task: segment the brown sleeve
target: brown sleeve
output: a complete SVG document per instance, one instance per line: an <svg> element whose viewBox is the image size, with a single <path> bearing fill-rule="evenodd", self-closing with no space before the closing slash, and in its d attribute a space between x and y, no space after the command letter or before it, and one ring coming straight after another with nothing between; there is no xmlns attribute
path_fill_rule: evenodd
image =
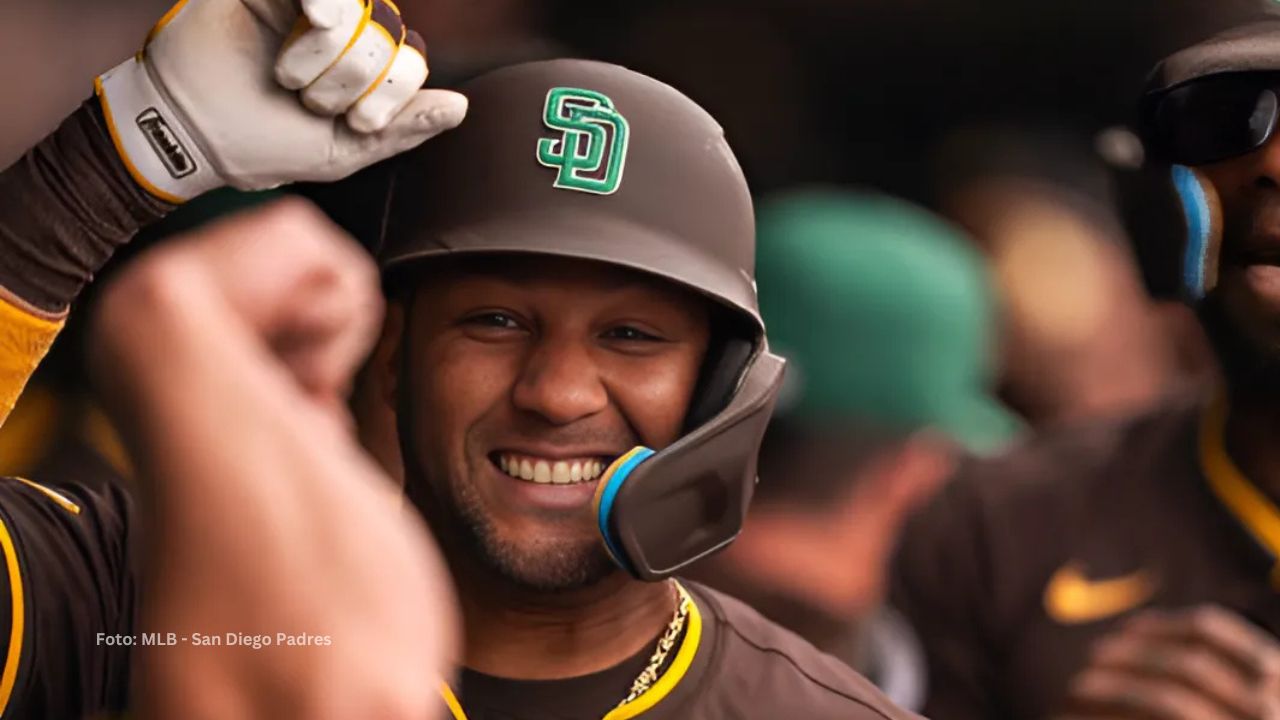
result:
<svg viewBox="0 0 1280 720"><path fill-rule="evenodd" d="M918 635L927 657L927 699L923 712L924 716L957 720L979 720L997 715L989 694L991 676L996 672L983 628L989 614L990 602L986 599L985 584L991 575L986 567L978 500L958 478L933 503L909 522L894 564L891 595L893 603L908 619Z"/></svg>
<svg viewBox="0 0 1280 720"><path fill-rule="evenodd" d="M136 186L115 150L97 99L90 99L64 121L60 127L0 175L0 425L4 421L30 377L61 330L68 306L117 249L141 228L161 217L173 207L153 198Z"/></svg>
<svg viewBox="0 0 1280 720"><path fill-rule="evenodd" d="M131 502L119 486L82 484L47 486L10 478L0 479L0 627L0 718L82 718L123 711L127 703L130 646L113 640L133 634L134 576L129 558Z"/></svg>
<svg viewBox="0 0 1280 720"><path fill-rule="evenodd" d="M51 317L61 314L118 247L143 227L159 219L175 207L150 196L136 185L116 152L96 97L85 102L53 132L0 175L0 285L11 297Z"/></svg>

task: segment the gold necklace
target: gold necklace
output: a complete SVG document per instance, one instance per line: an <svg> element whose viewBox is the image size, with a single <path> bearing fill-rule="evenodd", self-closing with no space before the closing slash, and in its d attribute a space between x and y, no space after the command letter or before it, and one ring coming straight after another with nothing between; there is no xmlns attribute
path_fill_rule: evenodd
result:
<svg viewBox="0 0 1280 720"><path fill-rule="evenodd" d="M625 706L646 692L657 681L659 671L664 664L669 653L673 649L685 626L689 613L689 607L692 601L686 591L677 583L671 583L676 595L677 606L672 619L657 644L648 664L635 680L627 697L622 700L617 707Z"/></svg>

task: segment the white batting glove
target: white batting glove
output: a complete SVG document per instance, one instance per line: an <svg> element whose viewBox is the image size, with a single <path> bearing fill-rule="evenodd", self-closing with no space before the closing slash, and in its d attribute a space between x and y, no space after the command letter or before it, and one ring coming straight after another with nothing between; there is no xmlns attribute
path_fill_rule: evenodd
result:
<svg viewBox="0 0 1280 720"><path fill-rule="evenodd" d="M162 18L149 35L141 53L97 78L96 89L119 154L139 185L163 200L178 204L224 184L247 190L265 189L296 181L333 181L412 147L462 122L467 106L465 97L445 90L421 90L429 72L420 36L405 27L392 0L181 0Z"/></svg>

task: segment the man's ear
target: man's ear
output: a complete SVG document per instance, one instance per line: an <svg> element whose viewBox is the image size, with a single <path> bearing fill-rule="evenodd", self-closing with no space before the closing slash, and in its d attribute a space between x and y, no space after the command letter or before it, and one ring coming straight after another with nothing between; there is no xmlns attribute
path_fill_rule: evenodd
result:
<svg viewBox="0 0 1280 720"><path fill-rule="evenodd" d="M399 300L388 300L382 332L370 360L371 370L374 375L378 396L394 410L396 406L396 401L400 370L403 366L403 362L405 323L406 314L403 302Z"/></svg>

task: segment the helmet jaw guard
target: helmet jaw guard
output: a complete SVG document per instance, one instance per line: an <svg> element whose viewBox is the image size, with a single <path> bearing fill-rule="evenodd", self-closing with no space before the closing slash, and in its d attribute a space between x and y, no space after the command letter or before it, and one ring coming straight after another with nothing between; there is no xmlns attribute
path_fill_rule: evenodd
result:
<svg viewBox="0 0 1280 720"><path fill-rule="evenodd" d="M1217 284L1218 258L1223 236L1223 214L1217 192L1206 176L1191 167L1156 163L1138 170L1120 170L1117 178L1122 214L1133 243L1146 286L1153 297L1168 300L1181 300L1190 304L1199 303Z"/></svg>
<svg viewBox="0 0 1280 720"><path fill-rule="evenodd" d="M757 453L743 448L758 448L769 421L784 373L785 361L762 346L748 364L726 408L670 446L657 452L639 447L615 461L600 480L594 505L603 541L615 563L638 579L657 582L728 545L740 533L756 484Z"/></svg>
<svg viewBox="0 0 1280 720"><path fill-rule="evenodd" d="M1182 281L1181 286L1184 298L1190 302L1198 302L1217 285L1219 251L1221 247L1223 227L1221 206L1217 192L1209 179L1188 166L1174 165L1170 170L1170 178L1183 213L1186 231L1182 256Z"/></svg>

